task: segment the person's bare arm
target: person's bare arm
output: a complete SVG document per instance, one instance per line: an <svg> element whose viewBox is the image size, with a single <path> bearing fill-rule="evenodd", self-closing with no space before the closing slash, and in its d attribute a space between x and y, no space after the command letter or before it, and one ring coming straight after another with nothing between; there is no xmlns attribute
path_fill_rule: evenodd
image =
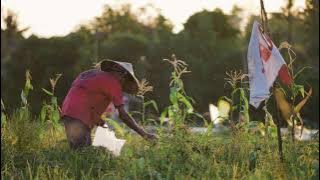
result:
<svg viewBox="0 0 320 180"><path fill-rule="evenodd" d="M136 132L144 138L151 140L157 139L156 138L156 136L152 134L148 133L138 125L134 119L129 115L123 107L124 106L120 106L118 107L117 107L119 114L120 119L122 119L125 124Z"/></svg>

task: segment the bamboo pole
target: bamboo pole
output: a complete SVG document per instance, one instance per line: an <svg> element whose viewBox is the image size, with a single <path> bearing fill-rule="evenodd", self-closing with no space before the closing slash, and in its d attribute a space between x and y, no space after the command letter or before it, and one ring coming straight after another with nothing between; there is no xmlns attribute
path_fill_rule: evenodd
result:
<svg viewBox="0 0 320 180"><path fill-rule="evenodd" d="M278 146L278 150L281 163L283 160L282 141L281 133L280 120L280 115L279 108L275 99L275 103L277 118L276 116L277 122L277 130ZM268 26L268 21L266 12L264 7L264 3L263 0L260 0L261 12L261 17L263 29L263 33L267 34L270 38L270 34ZM272 89L274 90L275 87L273 85Z"/></svg>

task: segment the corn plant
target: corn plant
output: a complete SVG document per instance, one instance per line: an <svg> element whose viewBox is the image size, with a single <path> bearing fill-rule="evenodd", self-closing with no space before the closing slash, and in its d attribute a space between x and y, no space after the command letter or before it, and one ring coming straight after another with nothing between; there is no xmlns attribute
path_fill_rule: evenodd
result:
<svg viewBox="0 0 320 180"><path fill-rule="evenodd" d="M31 90L33 90L33 86L31 82L32 79L31 74L29 70L26 70L25 77L26 78L25 85L22 91L21 92L21 96L20 94L21 100L21 107L17 109L18 110L14 113L18 116L17 117L16 119L28 119L26 118L30 117L30 106L28 100L28 96Z"/></svg>
<svg viewBox="0 0 320 180"><path fill-rule="evenodd" d="M249 122L249 104L247 95L248 93L248 89L246 85L247 81L244 80L247 76L245 73L244 75L240 69L240 71L234 70L235 71L231 70L232 71L226 72L227 77L225 78L226 84L230 85L232 89L231 96L231 98L224 97L231 103L231 117L232 123L241 123L241 124L245 123L245 124ZM239 112L239 117L237 120L234 116L235 112Z"/></svg>
<svg viewBox="0 0 320 180"><path fill-rule="evenodd" d="M30 113L29 110L30 106L28 100L28 96L30 91L33 90L33 86L31 82L32 79L31 74L29 70L26 70L25 77L26 78L25 85L20 95L21 99L21 107L17 109L17 113L19 117L19 119L24 119L24 117L28 117Z"/></svg>
<svg viewBox="0 0 320 180"><path fill-rule="evenodd" d="M149 85L149 83L146 79L142 79L139 83L139 90L137 94L137 96L141 98L142 102L142 111L140 112L134 112L140 114L141 114L141 120L143 125L144 125L148 122L145 121L156 121L152 119L146 119L146 108L150 106L155 110L158 112L159 112L157 104L154 100L147 100L146 102L145 95L147 92L151 92L153 91L153 87Z"/></svg>
<svg viewBox="0 0 320 180"><path fill-rule="evenodd" d="M266 140L268 140L268 137L272 137L272 138L276 137L276 125L273 120L273 118L271 114L268 110L267 107L268 101L270 99L267 99L266 101L265 99L265 104L263 108L263 109L265 112L265 116L264 120L265 120L264 126L265 130L264 133L266 136Z"/></svg>
<svg viewBox="0 0 320 180"><path fill-rule="evenodd" d="M205 119L199 114L194 112L194 109L192 103L194 103L194 100L186 94L184 87L184 85L182 79L182 75L192 72L187 70L187 65L188 64L181 60L178 60L175 55L172 55L171 60L167 59L164 59L164 61L169 63L173 68L173 70L171 74L171 80L169 84L170 90L169 99L171 104L165 108L161 115L160 121L161 125L163 124L165 117L168 117L170 123L174 125L177 127L184 124L185 120L192 115L194 115L203 119Z"/></svg>
<svg viewBox="0 0 320 180"><path fill-rule="evenodd" d="M29 70L27 70L25 76L26 76L26 80L24 88L21 93L22 107L26 108L28 107L28 103L27 98L29 94L30 90L33 90L33 85L32 87L31 81L32 79L31 74Z"/></svg>
<svg viewBox="0 0 320 180"><path fill-rule="evenodd" d="M295 72L294 63L296 59L296 55L292 48L290 44L286 42L281 42L279 49L287 49L287 53L289 57L289 61L288 66L289 73L292 78L292 82L288 88L281 86L278 82L277 86L279 87L274 90L274 94L279 108L281 111L283 117L291 128L292 141L294 141L295 135L295 126L299 120L301 126L301 130L300 135L302 135L303 127L304 123L300 115L300 111L310 97L312 93L312 88L306 93L304 86L296 83L297 77L305 70L312 67L302 67L299 71ZM298 103L296 101L299 96L300 96L304 99ZM286 100L289 99L289 102Z"/></svg>
<svg viewBox="0 0 320 180"><path fill-rule="evenodd" d="M55 88L58 81L62 75L63 74L56 74L56 77L54 78L50 78L51 90L52 91L47 90L43 88L42 89L45 93L51 97L51 100L49 104L45 103L43 105L40 114L40 120L43 124L46 120L49 120L54 126L55 127L59 127L60 113L60 109L57 101L57 97L55 95Z"/></svg>

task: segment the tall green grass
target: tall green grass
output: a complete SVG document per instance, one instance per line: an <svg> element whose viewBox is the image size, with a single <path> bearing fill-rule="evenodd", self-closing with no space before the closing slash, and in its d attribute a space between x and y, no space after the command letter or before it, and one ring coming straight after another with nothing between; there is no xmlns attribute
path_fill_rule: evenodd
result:
<svg viewBox="0 0 320 180"><path fill-rule="evenodd" d="M129 136L120 157L115 157L105 149L94 147L85 148L79 151L72 151L67 144L63 130L41 125L37 120L31 118L27 120L18 116L11 116L5 126L1 126L1 178L6 179L124 179L241 179L319 179L319 144L318 140L307 142L297 142L293 144L288 138L284 140L284 153L285 159L283 163L280 162L277 153L277 143L275 138L265 142L263 137L251 135L243 132L238 132L237 136L232 136L228 134L193 134L186 130L182 130L178 133L166 134L161 134L158 144L151 144L136 135ZM250 160L253 152L256 156L255 165L252 170ZM51 134L50 130L56 132Z"/></svg>

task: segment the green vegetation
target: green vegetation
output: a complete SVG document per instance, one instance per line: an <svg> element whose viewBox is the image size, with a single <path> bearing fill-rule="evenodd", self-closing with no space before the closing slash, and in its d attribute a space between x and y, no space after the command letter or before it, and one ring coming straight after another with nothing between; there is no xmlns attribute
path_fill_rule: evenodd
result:
<svg viewBox="0 0 320 180"><path fill-rule="evenodd" d="M136 136L127 137L128 141L122 151L122 156L114 157L103 149L91 147L75 152L69 149L62 130L55 130L53 134L46 130L50 127L42 127L42 132L34 131L40 127L35 121L14 119L1 128L1 179L8 179L107 179L121 179L125 178L134 179L192 179L229 179L233 178L238 179L319 179L319 141L291 143L287 138L284 142L284 151L285 161L281 163L276 152L276 139L272 139L266 142L260 137L256 139L260 147L259 151L251 141L253 137L245 133L241 133L231 138L228 134L220 135L191 134L187 131L180 131L179 135L161 135L159 141L156 145L152 145ZM253 160L256 165L251 165Z"/></svg>
<svg viewBox="0 0 320 180"><path fill-rule="evenodd" d="M169 130L164 131L165 127L160 125L156 130L160 140L156 144L147 142L137 135L124 130L114 121L106 119L118 132L117 134L127 140L120 156L116 158L109 152L102 148L90 147L75 151L70 149L66 140L63 128L59 123L54 124L54 116L47 115L44 122L41 113L39 118L32 116L27 99L32 86L30 74L27 70L26 77L25 96L21 97L23 104L13 114L9 115L2 111L2 116L6 116L6 121L1 124L1 178L6 179L110 179L235 179L319 179L319 137L308 142L292 142L289 136L284 136L284 162L280 161L277 153L277 142L275 136L271 136L267 139L258 131L254 131L254 123L248 124L249 131L241 126L233 129L231 133L227 132L218 134L209 132L203 133L192 133L188 125L191 115L196 115L190 102L191 98L187 96L180 76L187 71L185 63L173 56L172 60L168 60L173 67L170 98L171 105L167 107L162 114L167 114L172 125ZM55 103L43 105L50 110L56 107ZM57 81L57 77L53 82L53 90ZM46 91L50 95L54 96L54 89L52 93Z"/></svg>
<svg viewBox="0 0 320 180"><path fill-rule="evenodd" d="M146 78L153 86L153 92L145 95L145 99L151 99L156 101L160 112L170 104L169 96L170 91L167 87L168 79L171 75L168 63L161 60L165 57L169 57L174 53L180 58L186 61L193 73L184 77L184 84L189 96L193 97L196 102L194 109L202 113L208 112L208 103L217 102L220 97L226 95L225 91L229 91L231 87L221 88L224 84L225 71L245 69L245 61L247 48L254 18L259 21L260 17L251 17L243 30L240 29L242 20L240 16L244 11L235 6L229 15L218 9L200 11L190 16L187 20L182 31L176 34L172 32L172 23L160 13L153 18L143 19L148 11L156 11L154 7L149 6L139 10L134 10L129 5L118 8L112 8L106 5L102 14L87 24L83 24L69 34L61 37L41 38L34 35L26 38L21 35L27 28L19 26L19 18L13 13L4 13L4 25L1 29L1 97L5 103L7 111L12 112L20 101L17 95L22 87L25 69L29 69L33 75L35 93L30 95L31 112L37 115L41 110L43 100L46 95L42 92L41 88L49 89L51 86L47 79L56 73L63 74L55 93L60 105L76 75L92 66L92 64L106 58L123 61L133 62L138 79ZM283 12L268 14L270 31L272 39L277 47L282 42L287 41L293 45L298 61L294 68L299 69L305 66L313 67L305 71L295 80L299 82L309 82L315 92L319 92L319 4L312 0L306 0L307 8L298 10L290 6L283 7ZM308 120L306 126L318 127L319 113L313 113L319 109L319 93L314 93L312 98L305 106L301 113L302 117Z"/></svg>
<svg viewBox="0 0 320 180"><path fill-rule="evenodd" d="M140 18L146 10L133 11L128 4L116 10L106 5L103 13L89 24L83 24L73 32L63 37L41 38L34 35L27 38L21 36L26 29L19 26L16 15L11 12L4 16L5 29L1 30L1 178L6 179L319 179L319 133L312 140L305 142L298 141L293 142L290 135L283 135L283 163L279 160L276 130L272 115L276 113L274 98L270 98L260 110L262 114L253 113L248 103L248 89L242 69L253 21L255 17L251 17L243 32L239 28L241 8L235 7L229 15L218 9L212 11L204 10L189 17L182 31L176 34L172 33L172 25L161 13L145 22ZM62 125L59 121L59 107L71 84L76 75L100 60L106 58L133 63L139 79L146 77L152 86L145 80L141 81L139 95L142 99L142 112L130 112L142 126L153 124L160 140L156 143L147 142L137 135L125 130L125 126L111 119L104 118L115 129L117 136L127 140L120 156L116 157L103 148L89 147L75 152L69 148ZM289 67L293 76L295 85L288 89L283 88L287 99L295 106L306 93L302 82L308 82L313 90L312 97L300 112L302 117L307 120L306 127L319 127L319 106L319 4L312 0L306 0L307 7L302 11L293 10L290 0L282 13L270 13L269 24L272 40L278 45L285 40L294 45L297 59L294 70L299 69L298 73L293 71L291 54L284 59L290 59ZM231 111L222 116L232 128L230 132L212 133L213 123L208 121L199 112L207 112L208 104L215 102L222 103L222 99L231 103ZM192 133L190 126L202 124L208 130L203 133ZM296 122L300 118L300 114L294 114L288 122ZM163 61L162 57L169 57L174 51L177 55ZM313 67L307 71L299 71L307 66ZM62 73L50 79L56 72ZM168 119L168 125L163 122ZM287 122L280 125L287 126Z"/></svg>

